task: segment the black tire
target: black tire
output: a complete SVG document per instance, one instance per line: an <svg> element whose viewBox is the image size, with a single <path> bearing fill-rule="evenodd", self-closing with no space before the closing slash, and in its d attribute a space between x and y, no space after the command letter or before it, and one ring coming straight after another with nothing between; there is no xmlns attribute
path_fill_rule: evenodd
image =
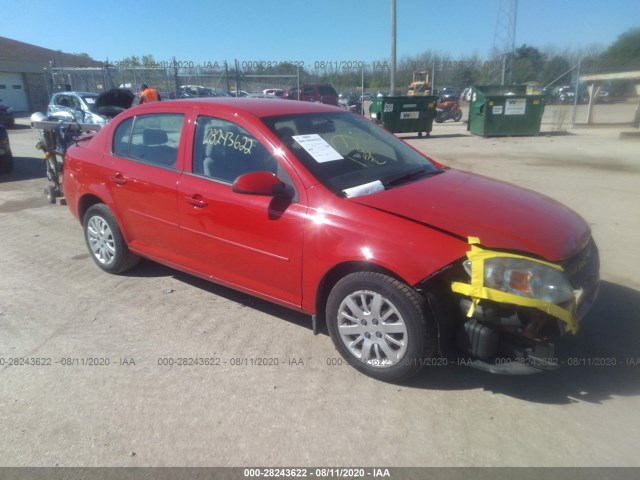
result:
<svg viewBox="0 0 640 480"><path fill-rule="evenodd" d="M414 376L423 366L426 358L432 358L437 352L437 329L431 314L426 310L423 297L407 285L387 275L371 272L357 272L343 277L331 290L326 307L326 317L328 329L336 349L348 363L361 372L375 379L388 382L402 382Z"/></svg>
<svg viewBox="0 0 640 480"><path fill-rule="evenodd" d="M453 119L456 123L457 122L461 120L463 115L461 110L459 109L454 113Z"/></svg>
<svg viewBox="0 0 640 480"><path fill-rule="evenodd" d="M14 161L12 155L6 155L2 157L0 157L0 174L8 174L12 172L14 164Z"/></svg>
<svg viewBox="0 0 640 480"><path fill-rule="evenodd" d="M139 262L139 257L130 251L122 235L117 222L110 209L105 204L97 204L90 207L85 214L83 220L83 226L85 241L93 260L102 270L114 274L122 273L134 267Z"/></svg>

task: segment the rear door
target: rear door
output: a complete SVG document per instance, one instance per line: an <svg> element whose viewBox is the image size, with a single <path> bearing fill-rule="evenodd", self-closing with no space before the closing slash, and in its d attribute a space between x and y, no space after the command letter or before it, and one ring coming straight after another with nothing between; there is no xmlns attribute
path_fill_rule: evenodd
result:
<svg viewBox="0 0 640 480"><path fill-rule="evenodd" d="M177 184L182 173L183 163L180 146L183 142L182 134L185 114L181 111L168 109L162 113L145 114L127 118L115 128L110 153L105 163L107 174L107 185L113 199L113 207L120 219L131 248L135 251L157 258L172 262L179 258L178 219L176 192Z"/></svg>

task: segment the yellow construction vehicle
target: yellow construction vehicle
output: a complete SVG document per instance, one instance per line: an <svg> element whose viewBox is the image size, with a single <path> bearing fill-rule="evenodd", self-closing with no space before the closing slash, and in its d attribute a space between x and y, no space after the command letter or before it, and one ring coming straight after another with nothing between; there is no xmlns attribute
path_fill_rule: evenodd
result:
<svg viewBox="0 0 640 480"><path fill-rule="evenodd" d="M413 80L408 89L407 95L411 96L415 95L422 96L431 95L431 86L428 71L419 71L413 73Z"/></svg>

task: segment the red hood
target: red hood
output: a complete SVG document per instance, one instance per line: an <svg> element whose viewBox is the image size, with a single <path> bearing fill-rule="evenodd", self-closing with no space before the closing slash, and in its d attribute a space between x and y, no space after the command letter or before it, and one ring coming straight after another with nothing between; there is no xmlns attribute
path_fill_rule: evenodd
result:
<svg viewBox="0 0 640 480"><path fill-rule="evenodd" d="M584 247L590 236L590 229L581 217L565 206L543 195L499 181L472 174L454 170L448 170L441 174L382 192L350 199L355 202L420 222L465 238L470 236L479 237L482 245L488 248L526 252L536 255L550 261L559 261L567 259Z"/></svg>

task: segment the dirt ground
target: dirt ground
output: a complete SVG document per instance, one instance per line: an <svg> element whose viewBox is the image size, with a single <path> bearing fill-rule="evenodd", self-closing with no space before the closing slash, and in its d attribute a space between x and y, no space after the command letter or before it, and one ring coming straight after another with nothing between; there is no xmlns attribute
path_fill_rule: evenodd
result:
<svg viewBox="0 0 640 480"><path fill-rule="evenodd" d="M546 194L578 211L590 224L601 253L603 282L599 300L579 333L560 342L558 348L563 365L559 370L526 377L494 376L451 363L425 370L407 386L379 383L342 364L327 334L312 335L310 318L147 261L122 277L102 273L89 258L80 226L64 206L46 204L44 166L34 146L38 137L24 117L9 133L16 161L15 171L0 182L0 466L610 466L640 466L640 275L640 140L619 140L620 128L575 128L561 133L555 120L545 121L540 137L484 138L469 135L463 123L435 125L431 137L400 135L436 160L452 166L505 180ZM177 358L210 358L207 366L177 366ZM37 359L42 365L8 365L12 358Z"/></svg>

